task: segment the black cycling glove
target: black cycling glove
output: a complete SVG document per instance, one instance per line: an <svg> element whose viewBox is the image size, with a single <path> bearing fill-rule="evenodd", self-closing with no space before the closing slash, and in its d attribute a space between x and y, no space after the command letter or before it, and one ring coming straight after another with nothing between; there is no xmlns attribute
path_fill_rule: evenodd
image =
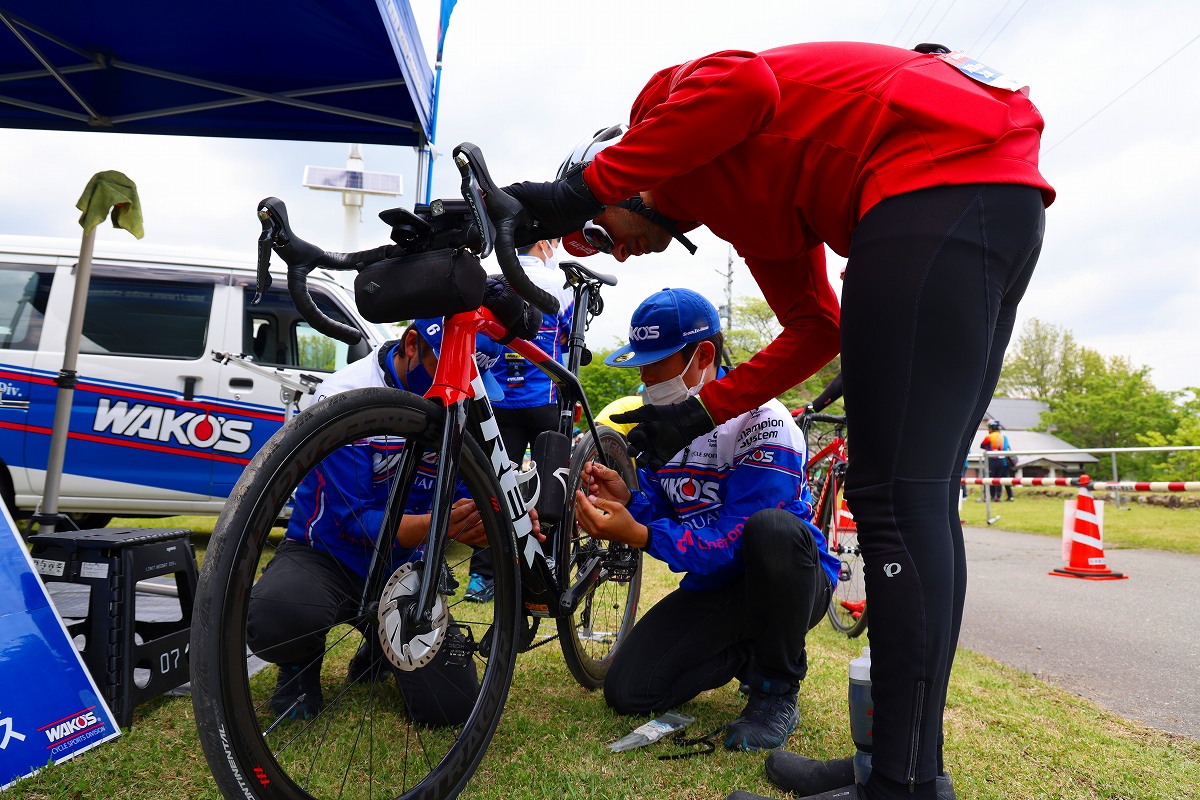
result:
<svg viewBox="0 0 1200 800"><path fill-rule="evenodd" d="M562 179L550 182L522 182L503 187L504 192L517 200L536 221L536 226L530 230L530 234L536 234L534 241L561 237L580 229L584 223L598 215L605 207L595 199L583 179L584 164L571 168Z"/></svg>
<svg viewBox="0 0 1200 800"><path fill-rule="evenodd" d="M520 338L532 341L538 334L542 321L542 313L519 296L511 287L504 275L491 275L487 278L482 305L492 311L498 320L509 329L510 335L498 343L505 344L511 342L513 338Z"/></svg>
<svg viewBox="0 0 1200 800"><path fill-rule="evenodd" d="M648 405L612 416L612 421L619 423L640 423L629 432L628 439L631 454L639 461L639 465L656 472L669 460L697 437L712 430L716 426L711 417L698 398L692 397L683 402L669 405Z"/></svg>

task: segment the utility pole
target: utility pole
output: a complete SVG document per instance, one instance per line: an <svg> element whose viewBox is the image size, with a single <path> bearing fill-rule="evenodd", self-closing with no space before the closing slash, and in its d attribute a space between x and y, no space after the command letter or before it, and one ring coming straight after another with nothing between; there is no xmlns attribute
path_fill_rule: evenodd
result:
<svg viewBox="0 0 1200 800"><path fill-rule="evenodd" d="M728 248L728 254L726 267L724 271L720 270L715 270L725 278L725 286L724 291L725 303L718 310L720 315L724 317L724 328L728 333L732 328L732 297L733 275L733 255L731 244Z"/></svg>

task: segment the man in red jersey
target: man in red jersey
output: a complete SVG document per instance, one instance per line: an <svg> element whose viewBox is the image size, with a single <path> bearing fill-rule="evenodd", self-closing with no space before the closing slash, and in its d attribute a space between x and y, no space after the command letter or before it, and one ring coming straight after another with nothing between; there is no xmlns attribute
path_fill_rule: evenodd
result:
<svg viewBox="0 0 1200 800"><path fill-rule="evenodd" d="M697 435L799 384L841 351L851 456L846 495L860 531L870 606L874 716L872 772L849 779L847 759L812 768L782 751L768 759L768 776L797 796L826 790L830 774L850 784L838 798L947 797L942 760L942 715L967 583L957 497L959 468L996 383L1020 301L1037 260L1053 190L1037 169L1043 120L1020 83L962 54L931 44L911 50L863 43L807 43L756 53L724 50L653 75L632 106L628 132L602 132L552 183L518 183L506 188L526 209L532 239L559 236L624 259L661 250L691 227L704 225L738 249L783 328L782 334L753 358L682 403L639 408L618 420L642 423L629 436L652 468ZM840 309L826 276L824 246L848 258Z"/></svg>

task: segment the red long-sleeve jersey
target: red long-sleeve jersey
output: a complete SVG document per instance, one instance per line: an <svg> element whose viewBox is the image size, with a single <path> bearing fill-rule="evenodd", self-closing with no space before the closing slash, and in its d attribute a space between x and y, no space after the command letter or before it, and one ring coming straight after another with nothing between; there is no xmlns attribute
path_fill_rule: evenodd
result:
<svg viewBox="0 0 1200 800"><path fill-rule="evenodd" d="M723 422L774 397L814 373L838 352L839 306L826 276L823 244L845 257L857 223L870 208L885 198L932 186L985 182L1026 184L1040 188L1048 206L1055 194L1036 166L1043 118L1025 94L983 85L937 57L882 45L854 43L797 44L762 52L723 51L657 72L642 91L631 110L630 129L619 143L601 150L583 177L599 201L610 204L649 189L660 212L688 226L703 224L739 251L784 330L777 339L727 377L707 384L699 395L715 422Z"/></svg>

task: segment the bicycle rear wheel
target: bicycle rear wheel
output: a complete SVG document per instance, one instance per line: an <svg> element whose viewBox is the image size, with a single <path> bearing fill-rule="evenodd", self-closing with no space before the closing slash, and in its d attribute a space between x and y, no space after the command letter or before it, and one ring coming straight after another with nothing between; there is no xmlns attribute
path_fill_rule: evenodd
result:
<svg viewBox="0 0 1200 800"><path fill-rule="evenodd" d="M835 629L851 638L859 636L867 627L866 593L863 560L859 544L857 528L839 525L839 508L842 500L840 485L831 479L830 488L837 490L829 492L822 514L822 528L829 551L839 559L839 577L826 614Z"/></svg>
<svg viewBox="0 0 1200 800"><path fill-rule="evenodd" d="M202 746L217 783L225 797L289 800L313 798L446 798L458 795L476 769L498 723L512 677L519 612L515 548L510 522L498 514L501 494L484 453L470 436L464 437L459 476L481 514L489 546L495 551L495 599L483 604L460 603L466 587L470 549L458 544L448 548L438 594L447 621L440 629L411 632L396 609L415 599L415 591L402 592L404 564L369 605L326 634L324 654L315 661L325 702L314 717L292 720L271 710L277 668L247 655L247 618L253 585L281 541L278 521L286 518L295 489L309 475L326 480L324 459L343 446L368 441L399 451L397 439L406 439L405 450L420 444L426 454L440 447L444 408L421 397L391 389L371 388L344 392L316 405L290 420L250 463L220 517L207 550L197 592L191 639L192 695ZM411 680L429 665L402 674L378 654L363 661L354 657L362 644L377 644L382 605L389 633L413 652L442 648L458 669L474 672L480 691L460 691L456 698L464 723L439 728L411 721L417 704L407 707L398 681ZM396 480L400 470L386 460L374 462L362 481ZM355 660L358 679L351 683L347 671ZM310 597L295 598L297 615Z"/></svg>
<svg viewBox="0 0 1200 800"><path fill-rule="evenodd" d="M641 585L641 551L628 546L592 539L576 525L573 504L574 493L580 486L582 468L602 451L628 486L636 486L636 471L630 458L624 437L608 427L599 426L599 443L588 433L575 445L572 454L567 496L569 507L562 522L557 558L567 586L575 581L584 567L594 558L601 560L598 582L584 597L574 613L558 619L558 630L565 661L571 673L582 686L592 690L600 687L616 652L634 624Z"/></svg>

